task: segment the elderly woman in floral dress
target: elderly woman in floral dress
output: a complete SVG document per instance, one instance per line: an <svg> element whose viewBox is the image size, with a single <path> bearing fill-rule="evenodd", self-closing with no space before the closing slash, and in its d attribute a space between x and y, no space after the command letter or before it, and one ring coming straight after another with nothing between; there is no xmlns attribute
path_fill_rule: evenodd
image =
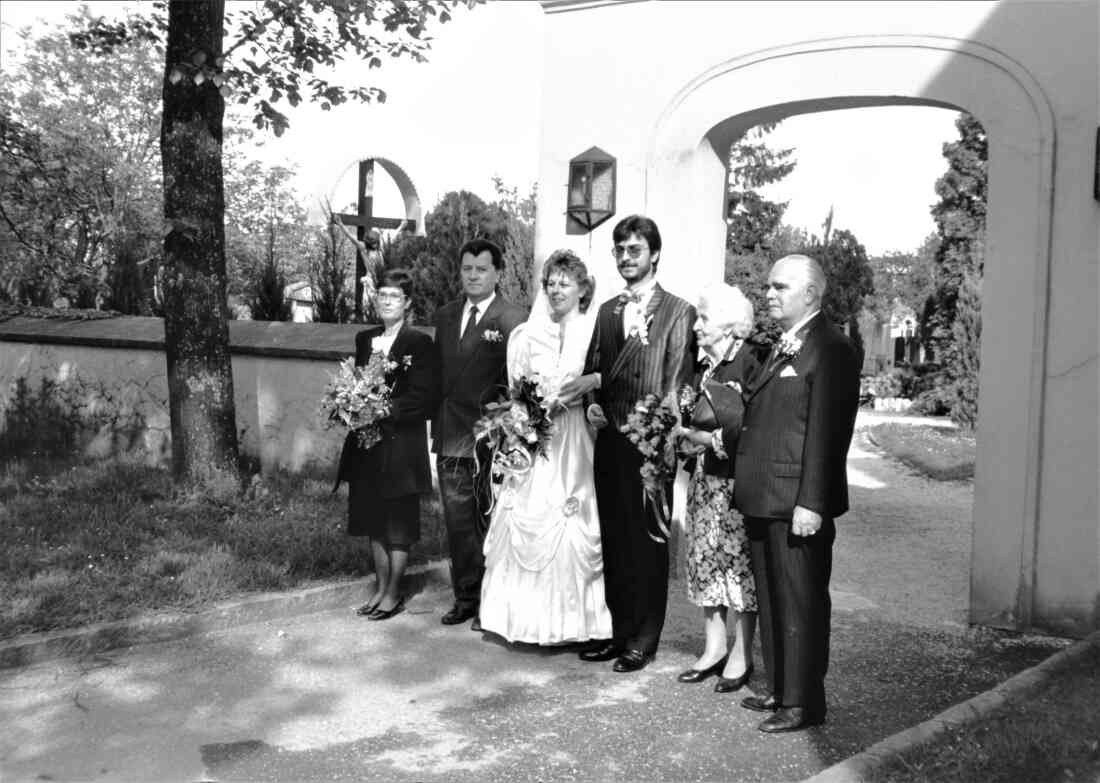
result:
<svg viewBox="0 0 1100 783"><path fill-rule="evenodd" d="M702 356L696 376L697 399L691 425L679 430L681 449L695 456L685 518L687 597L704 611L705 649L691 668L678 675L679 682L698 683L715 674L720 675L714 691L725 693L740 689L752 674L751 650L757 607L746 532L741 516L732 509L733 483L733 458L742 410L740 390L760 365L767 350L747 340L754 321L753 306L739 289L724 284L709 288L699 300L695 330ZM727 651L727 621L736 630L732 651Z"/></svg>

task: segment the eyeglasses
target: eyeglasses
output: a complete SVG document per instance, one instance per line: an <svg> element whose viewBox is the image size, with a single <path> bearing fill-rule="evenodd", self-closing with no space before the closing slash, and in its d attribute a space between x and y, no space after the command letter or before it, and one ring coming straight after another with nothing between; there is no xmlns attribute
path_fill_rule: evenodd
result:
<svg viewBox="0 0 1100 783"><path fill-rule="evenodd" d="M644 245L633 245L625 246L617 245L612 247L612 256L619 259L625 255L635 260L639 258L643 251L647 249Z"/></svg>

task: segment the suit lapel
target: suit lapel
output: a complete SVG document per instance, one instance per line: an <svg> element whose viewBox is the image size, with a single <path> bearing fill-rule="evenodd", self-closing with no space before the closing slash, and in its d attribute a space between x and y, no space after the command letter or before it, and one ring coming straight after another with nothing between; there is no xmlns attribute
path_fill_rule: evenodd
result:
<svg viewBox="0 0 1100 783"><path fill-rule="evenodd" d="M773 348L761 371L753 381L750 397L755 396L775 375L779 368L785 364L793 364L799 356L787 357L780 357L776 355L778 350L778 342ZM812 335L822 324L823 315L820 311L798 331L797 336L804 341L800 353L806 350L806 344Z"/></svg>
<svg viewBox="0 0 1100 783"><path fill-rule="evenodd" d="M499 292L493 299L488 308L477 322L468 339L460 342L456 364L458 368L457 373L461 376L470 362L481 352L485 332L491 327L495 327L495 321L503 311L503 301ZM459 309L459 329L462 329L461 316L462 310Z"/></svg>
<svg viewBox="0 0 1100 783"><path fill-rule="evenodd" d="M664 291L659 285L655 284L653 293L647 305L645 316L649 323L647 330L647 339L660 332L665 326L664 319L666 314L660 307L666 296ZM627 338L616 358L608 374L610 380L616 378L635 356L645 347L637 335ZM621 335L623 327L621 318L615 318L615 326Z"/></svg>

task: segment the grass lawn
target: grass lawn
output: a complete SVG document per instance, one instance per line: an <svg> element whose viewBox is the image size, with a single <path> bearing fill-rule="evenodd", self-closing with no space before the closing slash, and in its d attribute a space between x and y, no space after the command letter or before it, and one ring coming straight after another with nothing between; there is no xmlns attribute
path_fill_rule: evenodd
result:
<svg viewBox="0 0 1100 783"><path fill-rule="evenodd" d="M888 454L910 467L934 479L941 480L963 480L973 478L976 449L976 440L973 432L969 431L906 424L884 423L868 427L867 434L872 442Z"/></svg>
<svg viewBox="0 0 1100 783"><path fill-rule="evenodd" d="M0 638L124 618L157 609L196 610L238 594L300 587L317 580L361 577L371 571L366 540L345 536L346 488L333 495L330 482L287 475L256 477L244 493L234 486L221 492L191 493L175 488L167 471L122 461L72 462L29 458L0 464ZM412 552L413 563L440 555L445 549L438 499L429 496L422 503L422 541Z"/></svg>
<svg viewBox="0 0 1100 783"><path fill-rule="evenodd" d="M1053 675L1048 685L1025 699L1014 700L976 723L946 732L934 741L896 757L869 779L867 783L973 783L1063 783L1100 780L1100 654L1100 650L1094 648Z"/></svg>

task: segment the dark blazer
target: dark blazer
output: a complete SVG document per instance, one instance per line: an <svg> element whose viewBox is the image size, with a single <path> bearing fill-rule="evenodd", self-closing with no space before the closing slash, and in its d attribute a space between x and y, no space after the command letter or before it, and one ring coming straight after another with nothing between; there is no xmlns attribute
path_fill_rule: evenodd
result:
<svg viewBox="0 0 1100 783"><path fill-rule="evenodd" d="M647 307L646 315L652 317L647 333L648 346L637 337L624 338L620 302L617 296L603 303L599 309L586 361L585 373L601 372L601 387L586 398L586 405L595 402L601 406L609 423L617 431L624 424L637 401L651 393L660 396L678 392L685 385L691 385L697 350L693 328L696 317L695 308L685 301L656 285Z"/></svg>
<svg viewBox="0 0 1100 783"><path fill-rule="evenodd" d="M737 382L744 390L760 368L768 352L768 347L755 342L746 340L731 359L720 362L711 375L710 381L725 384ZM719 424L722 428L723 448L727 455L727 459L720 459L709 447L704 454L704 471L712 476L733 477L734 473L733 460L741 430L742 419L735 423L724 422L719 415ZM693 387L699 392L703 369L703 362L697 364ZM685 465L685 469L690 473L693 467Z"/></svg>
<svg viewBox="0 0 1100 783"><path fill-rule="evenodd" d="M398 364L392 375L391 415L382 422L383 439L369 450L361 449L354 433L349 433L345 440L340 459L336 483L357 481L368 482L382 499L431 492L432 484L427 448L426 423L436 409L439 397L439 361L432 339L426 334L404 324L397 335L387 356ZM356 334L356 365L363 366L369 361L374 337L381 334L381 326L374 326Z"/></svg>
<svg viewBox="0 0 1100 783"><path fill-rule="evenodd" d="M460 343L461 321L465 298L451 302L437 310L434 321L436 329L435 342L441 361L442 383L440 404L432 425L433 451L443 456L472 458L474 443L473 429L485 403L493 401L507 388L506 355L508 337L515 326L526 320L527 314L524 310L506 300L498 293L470 336ZM499 339L489 339L495 334Z"/></svg>
<svg viewBox="0 0 1100 783"><path fill-rule="evenodd" d="M799 331L804 343L794 359L769 359L745 390L746 410L736 453L734 506L747 516L774 519L790 519L797 504L832 519L848 510L846 461L858 406L860 369L855 350L849 339L819 313Z"/></svg>

